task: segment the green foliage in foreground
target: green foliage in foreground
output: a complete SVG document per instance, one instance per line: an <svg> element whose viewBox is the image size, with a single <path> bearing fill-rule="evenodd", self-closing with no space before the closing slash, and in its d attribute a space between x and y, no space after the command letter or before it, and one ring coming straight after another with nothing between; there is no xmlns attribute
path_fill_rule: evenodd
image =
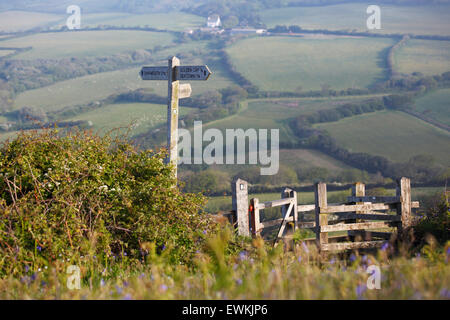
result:
<svg viewBox="0 0 450 320"><path fill-rule="evenodd" d="M282 246L272 249L264 245L262 239L255 239L249 249L230 255L228 248L231 232L226 230L208 239L206 250L196 254L194 261L196 268L188 268L182 265L175 265L168 260L169 252L158 255L152 250L147 257L148 264L133 272L117 263L101 271L94 257L89 257L68 263L58 259L51 268L19 278L10 277L0 280L0 299L449 299L450 271L448 263L450 249L449 242L445 248L437 248L434 241L424 246L421 253L412 258L406 254L394 257L392 247L386 247L372 255L364 255L352 254L346 261L333 257L326 263L321 263L314 247L299 243L293 252L284 252ZM77 263L81 270L82 282L80 290L69 290L66 285L68 276L66 272L68 264ZM368 276L367 267L371 265L379 266L381 274L381 288L372 290L367 287Z"/></svg>
<svg viewBox="0 0 450 320"><path fill-rule="evenodd" d="M154 245L159 252L172 246L170 257L172 263L188 263L197 249L201 248L205 235L212 232L216 225L199 212L205 201L200 195L180 193L170 167L164 164L164 153L150 150L139 152L122 138L98 137L86 132L78 132L62 135L55 129L39 132L23 133L13 141L5 143L0 150L0 276L23 273L26 269L34 271L50 265L61 256L74 260L87 255L96 256L104 266L117 257L125 257L130 265L139 263Z"/></svg>

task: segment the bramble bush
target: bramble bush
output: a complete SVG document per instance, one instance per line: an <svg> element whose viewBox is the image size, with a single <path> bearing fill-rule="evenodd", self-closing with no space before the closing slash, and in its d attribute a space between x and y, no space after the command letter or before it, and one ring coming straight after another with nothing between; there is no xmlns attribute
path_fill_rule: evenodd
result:
<svg viewBox="0 0 450 320"><path fill-rule="evenodd" d="M165 152L148 150L140 152L122 137L100 137L85 131L67 132L63 134L56 129L48 129L39 131L23 132L14 140L3 143L0 149L0 277L9 274L20 274L28 270L34 271L51 264L62 257L75 260L82 256L95 256L104 266L116 259L125 259L132 264L143 262L150 249L154 247L157 253L168 250L173 264L189 264L196 251L203 245L207 236L218 228L201 210L205 200L201 195L181 193L170 167L164 163Z"/></svg>

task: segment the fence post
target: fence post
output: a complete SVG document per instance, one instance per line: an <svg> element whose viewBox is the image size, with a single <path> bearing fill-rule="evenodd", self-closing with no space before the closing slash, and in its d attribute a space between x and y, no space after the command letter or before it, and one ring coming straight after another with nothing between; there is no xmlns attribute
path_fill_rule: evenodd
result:
<svg viewBox="0 0 450 320"><path fill-rule="evenodd" d="M400 198L399 204L397 206L397 215L401 215L401 223L398 229L400 234L405 230L411 226L411 190L410 179L403 177L397 180L396 196Z"/></svg>
<svg viewBox="0 0 450 320"><path fill-rule="evenodd" d="M325 226L328 225L328 219L327 214L320 213L322 208L327 208L327 188L325 183L315 183L315 211L316 233L316 241L318 245L320 252L322 249L322 245L328 243L328 234L325 232L321 232L321 226ZM325 257L327 256L322 251L321 256Z"/></svg>
<svg viewBox="0 0 450 320"><path fill-rule="evenodd" d="M250 205L252 209L251 211L250 220L251 230L252 236L256 237L256 236L260 235L260 215L258 206L259 204L259 199L257 198L252 198L250 201Z"/></svg>
<svg viewBox="0 0 450 320"><path fill-rule="evenodd" d="M365 195L365 184L360 182L357 182L352 185L352 196L357 197L364 197ZM350 236L355 235L359 235L363 238L365 238L366 233L363 229L359 232L355 230L355 232L350 232L349 230L348 235ZM361 219L353 219L346 222L349 223L356 223L361 221ZM355 214L361 213L365 213L362 211L356 211ZM363 202L356 202L356 204L363 204Z"/></svg>
<svg viewBox="0 0 450 320"><path fill-rule="evenodd" d="M298 226L298 218L297 199L297 192L289 188L285 188L282 192L281 194L281 198L283 199L288 198L293 198L294 205L292 210L293 210L292 215L294 218L294 231L297 230ZM287 205L283 205L281 209L282 209L282 217L284 217L289 206L289 204Z"/></svg>
<svg viewBox="0 0 450 320"><path fill-rule="evenodd" d="M250 236L249 227L248 201L248 183L244 180L238 178L232 181L232 208L236 215L238 234L244 236Z"/></svg>

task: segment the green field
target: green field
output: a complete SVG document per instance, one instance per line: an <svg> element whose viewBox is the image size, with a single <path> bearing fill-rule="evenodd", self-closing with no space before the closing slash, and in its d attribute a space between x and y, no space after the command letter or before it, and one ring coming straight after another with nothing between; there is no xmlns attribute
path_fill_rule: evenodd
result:
<svg viewBox="0 0 450 320"><path fill-rule="evenodd" d="M67 120L84 120L91 121L93 130L101 134L113 129L122 128L130 126L129 137L142 133L143 133L160 124L166 122L167 116L167 106L165 105L150 104L146 103L131 103L127 104L113 104L88 112L76 116ZM180 107L180 114L181 116L193 111L193 108Z"/></svg>
<svg viewBox="0 0 450 320"><path fill-rule="evenodd" d="M142 27L146 26L159 29L167 30L182 31L188 28L199 28L206 24L206 18L181 12L171 12L169 13L135 14L119 13L111 13L89 14L83 16L82 27L88 26L107 25L131 27L138 26Z"/></svg>
<svg viewBox="0 0 450 320"><path fill-rule="evenodd" d="M415 109L428 117L430 117L440 122L450 126L450 89L441 89L425 95L426 96L421 97L415 101Z"/></svg>
<svg viewBox="0 0 450 320"><path fill-rule="evenodd" d="M277 9L272 9L261 12L262 20L269 28L278 25L299 25L303 28L310 29L347 30L367 31L366 21L369 16L366 11L369 4L358 4L352 3L327 6L297 7L292 7ZM375 30L371 32L392 34L394 33L450 35L450 5L442 5L404 6L380 5L381 11L381 30Z"/></svg>
<svg viewBox="0 0 450 320"><path fill-rule="evenodd" d="M450 71L450 41L443 41L421 40L414 39L408 41L405 46L402 47L395 51L394 58L394 67L396 72L407 74L410 74L414 72L420 72L426 75L433 75L440 74L447 71Z"/></svg>
<svg viewBox="0 0 450 320"><path fill-rule="evenodd" d="M446 166L450 166L449 150L450 144L450 133L435 127L410 115L401 112L383 111L353 117L344 119L337 122L318 124L317 127L328 131L331 135L342 146L353 152L362 152L384 156L393 161L406 161L415 155L424 154L432 155L438 162Z"/></svg>
<svg viewBox="0 0 450 320"><path fill-rule="evenodd" d="M41 27L54 25L66 17L63 15L49 14L45 13L22 11L6 11L4 12L0 12L0 32L12 32L23 31L31 29L37 27Z"/></svg>
<svg viewBox="0 0 450 320"><path fill-rule="evenodd" d="M158 81L142 81L138 73L141 68L133 68L131 69L121 70L96 74L59 82L47 87L26 91L18 95L15 101L15 108L19 108L25 106L37 106L41 107L46 111L55 111L67 106L82 104L105 98L112 94L136 89L142 87L153 87L161 91L167 92L167 84Z"/></svg>
<svg viewBox="0 0 450 320"><path fill-rule="evenodd" d="M15 52L14 50L0 50L0 57L5 56L11 54Z"/></svg>
<svg viewBox="0 0 450 320"><path fill-rule="evenodd" d="M378 80L385 79L385 73L382 67L380 52L393 44L393 39L344 38L324 39L306 39L295 37L257 37L240 41L230 47L228 51L236 68L248 79L257 86L264 90L289 91L295 91L300 85L303 90L320 90L323 84L331 85L331 89L364 88Z"/></svg>
<svg viewBox="0 0 450 320"><path fill-rule="evenodd" d="M151 49L157 46L166 46L172 43L174 38L171 34L165 33L141 31L116 30L112 31L85 31L42 33L3 41L1 46L16 47L26 47L33 46L32 50L17 55L14 59L36 59L40 58L45 59L57 59L71 57L75 57L80 58L90 56L107 56L119 53L140 49Z"/></svg>

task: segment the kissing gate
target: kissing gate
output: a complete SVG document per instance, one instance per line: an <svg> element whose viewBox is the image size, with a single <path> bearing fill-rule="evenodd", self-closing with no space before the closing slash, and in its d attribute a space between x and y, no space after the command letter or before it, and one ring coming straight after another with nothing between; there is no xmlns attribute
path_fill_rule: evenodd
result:
<svg viewBox="0 0 450 320"><path fill-rule="evenodd" d="M275 246L280 239L292 239L292 235L285 235L288 224L294 232L298 228L309 229L315 232L315 239L307 239L306 241L315 241L320 251L324 253L352 249L376 248L381 246L395 234L393 228L400 234L411 225L411 216L412 208L419 208L419 202L411 200L411 192L410 179L402 178L397 181L396 196L366 196L364 183L355 183L352 188L352 195L348 197L346 203L332 204L327 203L327 187L325 183L316 183L314 188L315 204L298 205L297 192L289 188L284 189L279 200L260 202L258 198L252 198L248 205L248 183L241 179L233 180L232 185L233 222L237 224L238 234L246 236L260 236L265 229L278 226L274 241ZM282 218L276 219L261 221L261 210L274 207L281 207ZM328 236L330 232L344 232L348 234L342 235ZM363 239L359 241L353 241L359 237ZM308 216L313 218L307 219Z"/></svg>

